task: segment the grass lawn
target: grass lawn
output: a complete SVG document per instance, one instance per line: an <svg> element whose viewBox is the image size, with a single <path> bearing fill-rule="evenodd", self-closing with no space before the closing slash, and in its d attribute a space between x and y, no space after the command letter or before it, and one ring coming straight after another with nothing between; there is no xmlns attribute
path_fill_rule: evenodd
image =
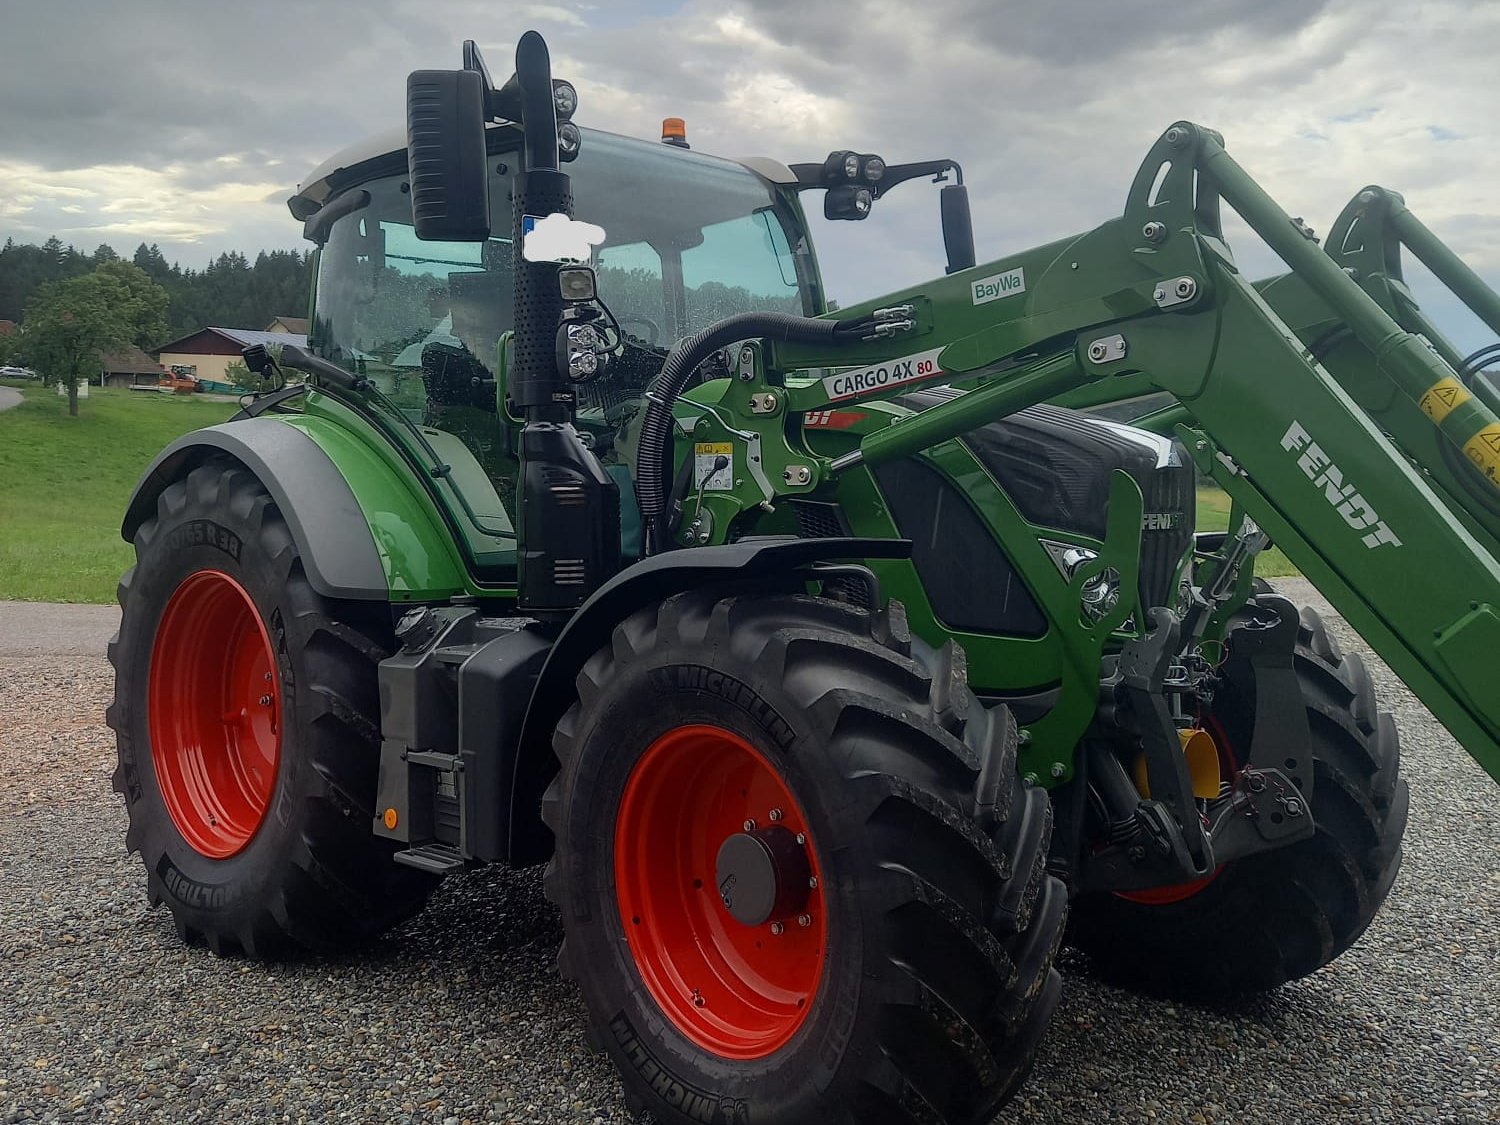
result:
<svg viewBox="0 0 1500 1125"><path fill-rule="evenodd" d="M68 418L66 399L34 383L0 380L0 385L20 388L26 400L14 409L0 413L0 599L113 603L118 576L134 562L132 548L119 538L119 526L129 495L150 460L170 441L191 430L226 420L237 409L230 403L106 388L91 388L77 418ZM1197 516L1199 530L1225 529L1231 504L1223 491L1209 486L1198 491ZM1282 552L1272 547L1259 557L1255 571L1264 578L1298 573Z"/></svg>
<svg viewBox="0 0 1500 1125"><path fill-rule="evenodd" d="M113 603L117 579L133 562L133 549L119 538L119 527L129 495L152 458L168 443L185 432L226 420L236 409L235 404L92 386L77 418L67 416L67 399L35 383L3 381L3 385L21 389L26 401L0 415L0 599Z"/></svg>
<svg viewBox="0 0 1500 1125"><path fill-rule="evenodd" d="M1199 487L1197 495L1197 531L1220 531L1227 529L1231 505L1230 497L1222 490L1213 486ZM1297 576L1301 574L1280 549L1272 546L1258 556L1255 566L1255 574L1264 578L1287 576Z"/></svg>

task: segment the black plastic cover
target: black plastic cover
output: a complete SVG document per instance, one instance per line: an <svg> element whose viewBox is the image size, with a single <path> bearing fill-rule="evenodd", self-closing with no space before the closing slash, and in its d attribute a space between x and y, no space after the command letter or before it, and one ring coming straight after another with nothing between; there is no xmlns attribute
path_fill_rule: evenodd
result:
<svg viewBox="0 0 1500 1125"><path fill-rule="evenodd" d="M518 606L524 612L534 614L571 613L620 569L620 505L618 485L581 441L571 423L530 422L522 432L522 474L518 537Z"/></svg>

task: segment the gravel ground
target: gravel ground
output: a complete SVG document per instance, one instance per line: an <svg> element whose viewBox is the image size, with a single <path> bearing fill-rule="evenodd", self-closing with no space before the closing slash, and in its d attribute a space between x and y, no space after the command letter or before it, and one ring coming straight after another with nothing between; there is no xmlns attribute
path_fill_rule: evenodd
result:
<svg viewBox="0 0 1500 1125"><path fill-rule="evenodd" d="M29 1120L551 1122L627 1122L612 1069L584 1048L581 1001L552 971L560 927L534 873L483 871L449 881L427 911L365 955L269 967L222 960L179 944L167 912L147 909L138 859L123 854L124 814L107 783L114 751L101 717L111 685L101 646L115 620L108 610L57 606L39 631L37 610L0 603L0 895L0 1122ZM1399 716L1413 798L1406 864L1388 906L1353 953L1316 975L1235 1011L1147 1001L1100 984L1070 959L1066 993L1034 1076L1003 1122L1500 1122L1500 837L1495 828L1496 788L1381 665L1371 660L1384 701ZM1306 584L1287 582L1291 596L1308 600Z"/></svg>

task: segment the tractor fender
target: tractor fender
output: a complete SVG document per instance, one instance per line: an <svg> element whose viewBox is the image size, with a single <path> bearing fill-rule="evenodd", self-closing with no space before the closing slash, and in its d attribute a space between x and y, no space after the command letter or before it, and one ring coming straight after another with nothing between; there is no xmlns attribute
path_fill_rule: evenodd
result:
<svg viewBox="0 0 1500 1125"><path fill-rule="evenodd" d="M550 744L555 726L576 697L576 675L591 655L609 642L615 626L637 610L687 590L708 586L766 582L813 563L845 560L909 558L912 546L909 540L846 537L811 539L782 536L746 538L733 543L664 552L633 564L600 587L568 621L549 652L534 685L516 749L511 795L509 860L516 865L539 862L551 855L551 836L539 818L541 797L556 768Z"/></svg>
<svg viewBox="0 0 1500 1125"><path fill-rule="evenodd" d="M131 542L142 523L155 514L158 497L167 487L213 455L224 454L238 461L256 476L270 494L292 534L313 590L328 598L388 602L390 595L386 573L365 515L338 466L320 446L302 430L273 419L253 418L200 429L171 442L150 464L134 490L121 526L122 538Z"/></svg>

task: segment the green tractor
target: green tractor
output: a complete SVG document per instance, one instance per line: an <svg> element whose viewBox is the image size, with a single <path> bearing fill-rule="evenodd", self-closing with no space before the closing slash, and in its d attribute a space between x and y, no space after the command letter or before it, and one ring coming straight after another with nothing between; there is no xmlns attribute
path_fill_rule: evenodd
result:
<svg viewBox="0 0 1500 1125"><path fill-rule="evenodd" d="M666 1122L987 1122L1023 1082L1061 991L1053 960L1065 934L1116 980L1193 997L1259 992L1319 969L1356 942L1393 886L1408 809L1395 729L1357 655L1343 653L1321 621L1253 580L1254 557L1273 538L1493 775L1500 773L1493 685L1500 584L1493 520L1500 422L1439 353L1399 324L1232 161L1214 132L1181 122L1161 134L1130 189L1123 216L1081 235L976 267L962 172L951 159L901 165L849 151L807 164L728 160L577 128L573 87L552 77L545 43L528 32L511 78L497 86L471 43L461 69L411 75L406 136L343 152L315 171L290 202L319 251L311 347L245 357L283 385L164 450L142 478L123 523L138 562L121 581L113 726L133 848L184 939L256 958L353 947L418 912L441 876L476 864L547 865L545 887L563 915L562 970L583 992L595 1044L618 1065L628 1102ZM828 218L861 219L885 191L916 178L939 179L948 274L873 302L829 312L801 206L820 191ZM1235 265L1218 227L1222 198L1292 267L1275 289L1330 326L1380 402L1346 390ZM1220 483L1238 509L1229 534L1194 534L1198 479ZM1125 404L1152 393L1171 396L1136 427L1050 402Z"/></svg>

